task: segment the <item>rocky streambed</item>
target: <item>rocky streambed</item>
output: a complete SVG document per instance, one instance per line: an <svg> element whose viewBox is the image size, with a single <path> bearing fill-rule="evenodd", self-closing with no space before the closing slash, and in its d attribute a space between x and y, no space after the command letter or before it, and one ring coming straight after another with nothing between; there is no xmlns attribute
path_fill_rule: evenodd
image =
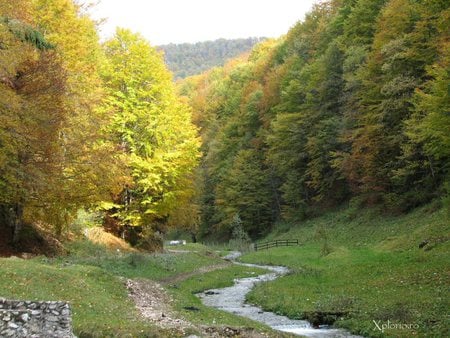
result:
<svg viewBox="0 0 450 338"><path fill-rule="evenodd" d="M270 312L264 311L261 308L245 303L246 294L258 283L271 281L290 272L286 267L278 266L267 266L241 263L234 261L239 255L239 253L233 253L224 258L232 260L237 264L240 264L245 266L262 268L270 271L259 276L236 279L233 286L225 288L208 290L198 294L204 304L212 307L254 320L265 324L276 330L287 332L307 337L361 338L341 329L336 329L323 326L315 329L307 320L296 320Z"/></svg>

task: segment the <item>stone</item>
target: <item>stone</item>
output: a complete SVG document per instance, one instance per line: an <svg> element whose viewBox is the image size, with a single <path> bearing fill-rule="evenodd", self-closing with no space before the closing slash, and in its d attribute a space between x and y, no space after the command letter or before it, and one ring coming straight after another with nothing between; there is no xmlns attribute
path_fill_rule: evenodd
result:
<svg viewBox="0 0 450 338"><path fill-rule="evenodd" d="M15 335L15 331L13 330L8 330L4 331L1 334L3 338L3 336L6 337L13 337Z"/></svg>
<svg viewBox="0 0 450 338"><path fill-rule="evenodd" d="M27 337L25 338L39 337L58 338L62 337L73 338L70 306L65 302L54 301L50 302L16 301L0 299L0 337Z"/></svg>
<svg viewBox="0 0 450 338"><path fill-rule="evenodd" d="M56 322L58 321L58 317L54 316L47 316L46 319L47 321L52 322Z"/></svg>
<svg viewBox="0 0 450 338"><path fill-rule="evenodd" d="M21 321L26 322L30 319L30 317L28 313L25 313L23 314L19 317Z"/></svg>
<svg viewBox="0 0 450 338"><path fill-rule="evenodd" d="M8 324L8 328L11 329L15 329L19 328L19 325L16 324L12 322L9 322Z"/></svg>

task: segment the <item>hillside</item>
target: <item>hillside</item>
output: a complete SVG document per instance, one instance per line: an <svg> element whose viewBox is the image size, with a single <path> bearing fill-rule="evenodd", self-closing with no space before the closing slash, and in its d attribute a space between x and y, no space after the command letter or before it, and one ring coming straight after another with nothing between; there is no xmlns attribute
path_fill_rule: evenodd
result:
<svg viewBox="0 0 450 338"><path fill-rule="evenodd" d="M446 314L450 305L448 296L449 275L443 270L449 266L450 232L449 214L433 203L402 216L387 216L374 209L359 210L351 206L330 212L306 222L280 224L264 240L283 239L299 239L301 245L293 247L276 248L249 253L242 258L244 262L288 266L292 273L271 283L258 285L248 296L249 302L260 305L266 310L284 314L292 318L306 318L319 324L332 323L366 337L448 337L449 320Z"/></svg>
<svg viewBox="0 0 450 338"><path fill-rule="evenodd" d="M224 331L231 327L240 332L263 332L265 337L281 337L271 331L267 326L204 306L194 294L211 288L232 285L235 276L250 276L260 271L259 269L235 266L223 260L216 254L199 245L194 252L151 254L129 252L125 250L111 250L102 245L94 244L86 239L71 243L68 247L70 254L52 259L40 256L31 259L7 258L0 258L0 296L10 299L31 300L64 300L70 303L73 313L73 329L76 336L85 338L114 337L186 337L192 334L208 337L225 337L220 331ZM147 300L147 305L140 304L141 300ZM193 306L197 311L189 311Z"/></svg>
<svg viewBox="0 0 450 338"><path fill-rule="evenodd" d="M209 69L217 66L221 66L229 59L249 51L255 44L264 40L264 38L249 38L245 39L218 39L213 41L209 41L193 43L171 44L158 46L158 48L164 51L165 59L167 66L173 73L175 79L184 78L192 75L199 74Z"/></svg>
<svg viewBox="0 0 450 338"><path fill-rule="evenodd" d="M450 155L449 72L448 20L450 13L449 2L413 2L405 0L355 0L321 2L281 39L267 40L255 46L247 58L234 59L224 66L184 80L179 89L181 94L186 96L193 110L194 121L200 130L203 156L197 180L202 194L198 200L201 212L200 237L222 240L230 237L239 225L253 240L265 236L277 222L306 220L350 201L361 208L380 206L387 213L398 214L406 213L434 199L441 199L449 206L450 179L449 172Z"/></svg>

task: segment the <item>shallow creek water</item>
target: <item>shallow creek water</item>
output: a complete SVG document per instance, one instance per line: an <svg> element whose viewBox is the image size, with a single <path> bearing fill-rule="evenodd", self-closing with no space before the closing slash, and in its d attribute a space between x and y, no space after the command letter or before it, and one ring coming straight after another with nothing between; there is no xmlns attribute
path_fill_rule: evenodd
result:
<svg viewBox="0 0 450 338"><path fill-rule="evenodd" d="M318 328L313 328L309 322L305 320L296 320L270 312L263 311L261 308L245 303L245 295L258 283L271 281L290 272L286 267L278 266L266 266L260 265L239 263L234 261L239 255L239 253L233 253L224 258L231 260L236 264L252 267L257 267L269 270L270 272L265 274L253 277L236 279L233 286L225 288L208 290L198 294L204 304L209 306L257 321L265 324L276 330L287 332L307 337L323 338L361 338L363 337L353 335L345 330L325 327Z"/></svg>

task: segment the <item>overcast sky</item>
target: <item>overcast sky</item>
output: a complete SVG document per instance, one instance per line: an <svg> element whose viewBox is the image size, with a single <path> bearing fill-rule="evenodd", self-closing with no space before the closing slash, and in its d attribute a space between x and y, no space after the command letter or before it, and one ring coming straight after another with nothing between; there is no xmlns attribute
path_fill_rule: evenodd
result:
<svg viewBox="0 0 450 338"><path fill-rule="evenodd" d="M101 34L102 38L110 37L114 32L116 26L127 28L140 33L154 45L212 40L220 38L275 37L285 34L295 23L303 18L317 0L101 0L90 12L95 19L104 18L108 20L101 26Z"/></svg>

